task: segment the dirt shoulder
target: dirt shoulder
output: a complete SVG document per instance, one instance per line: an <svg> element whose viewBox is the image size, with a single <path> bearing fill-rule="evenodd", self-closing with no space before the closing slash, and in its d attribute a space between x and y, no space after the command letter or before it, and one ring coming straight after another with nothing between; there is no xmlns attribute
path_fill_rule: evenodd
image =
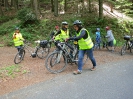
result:
<svg viewBox="0 0 133 99"><path fill-rule="evenodd" d="M12 92L12 91L17 90L23 87L24 87L37 83L51 79L57 76L66 75L64 74L72 73L72 71L77 69L77 66L69 64L65 70L65 71L62 72L58 74L52 74L46 70L45 66L44 65L45 59L34 58L30 57L30 54L28 53L26 53L26 56L23 62L18 65L20 67L20 71L16 72L16 75L18 76L9 77L11 76L6 76L0 77L0 89L3 89L1 90L0 91L0 95L1 95ZM94 55L97 62L97 68L98 70L98 66L109 62L115 62L121 60L127 59L131 59L133 57L131 53L128 52L126 55L122 56L120 54L120 50L121 49L117 48L116 52L112 53L105 50L107 49L97 50L99 51L94 51ZM5 67L15 65L14 62L14 57L17 51L14 47L0 47L0 69ZM84 69L88 69L92 68L92 65L90 61L89 60L83 68ZM25 73L23 72L26 71Z"/></svg>

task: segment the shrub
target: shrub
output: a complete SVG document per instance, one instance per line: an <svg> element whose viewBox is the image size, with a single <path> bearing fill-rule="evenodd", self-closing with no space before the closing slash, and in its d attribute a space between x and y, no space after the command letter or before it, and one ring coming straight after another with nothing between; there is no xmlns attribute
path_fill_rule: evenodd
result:
<svg viewBox="0 0 133 99"><path fill-rule="evenodd" d="M23 8L25 9L21 9L19 12L18 10L17 17L19 21L20 19L23 24L25 24L29 23L27 24L34 23L37 21L37 18L34 12L29 8Z"/></svg>

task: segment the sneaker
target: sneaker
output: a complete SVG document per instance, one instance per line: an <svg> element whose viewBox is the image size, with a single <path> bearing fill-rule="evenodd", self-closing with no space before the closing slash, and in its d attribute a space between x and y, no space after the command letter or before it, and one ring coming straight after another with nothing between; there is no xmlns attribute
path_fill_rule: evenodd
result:
<svg viewBox="0 0 133 99"><path fill-rule="evenodd" d="M97 70L96 69L96 67L94 67L90 70L93 71Z"/></svg>
<svg viewBox="0 0 133 99"><path fill-rule="evenodd" d="M78 70L73 72L74 75L81 74L82 72Z"/></svg>

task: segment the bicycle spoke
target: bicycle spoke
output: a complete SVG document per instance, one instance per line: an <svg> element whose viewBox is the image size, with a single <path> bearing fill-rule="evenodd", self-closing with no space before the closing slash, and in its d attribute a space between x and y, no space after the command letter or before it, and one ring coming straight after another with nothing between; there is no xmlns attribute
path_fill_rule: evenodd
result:
<svg viewBox="0 0 133 99"><path fill-rule="evenodd" d="M17 53L14 59L14 63L17 64L21 62L24 58L25 52L25 50L21 50L21 51Z"/></svg>
<svg viewBox="0 0 133 99"><path fill-rule="evenodd" d="M43 48L41 47L37 49L37 56L40 58L46 58L49 53L50 48Z"/></svg>
<svg viewBox="0 0 133 99"><path fill-rule="evenodd" d="M60 52L55 52L53 53L52 53L47 57L45 61L45 65L48 71L50 71L52 73L58 73L63 71L67 65L67 60L64 54L62 52L61 57L59 53Z"/></svg>

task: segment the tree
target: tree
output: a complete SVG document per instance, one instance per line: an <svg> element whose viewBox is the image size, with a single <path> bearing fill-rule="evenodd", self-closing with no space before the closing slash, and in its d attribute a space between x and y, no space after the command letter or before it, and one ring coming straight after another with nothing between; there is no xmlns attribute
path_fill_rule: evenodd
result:
<svg viewBox="0 0 133 99"><path fill-rule="evenodd" d="M0 12L0 16L3 16L2 6L1 5L2 5L2 1L0 0Z"/></svg>
<svg viewBox="0 0 133 99"><path fill-rule="evenodd" d="M66 13L67 9L67 0L64 0L65 4L64 2L64 10Z"/></svg>
<svg viewBox="0 0 133 99"><path fill-rule="evenodd" d="M103 17L103 0L99 0L99 19L102 19Z"/></svg>
<svg viewBox="0 0 133 99"><path fill-rule="evenodd" d="M54 16L56 16L57 18L58 14L58 0L54 0Z"/></svg>
<svg viewBox="0 0 133 99"><path fill-rule="evenodd" d="M39 11L40 13L39 9L38 4L39 6L38 0L34 0L34 4L33 2L35 13L38 20L40 18L40 14Z"/></svg>
<svg viewBox="0 0 133 99"><path fill-rule="evenodd" d="M52 8L51 6L51 11L54 12L54 2L55 1L51 0L51 4Z"/></svg>

